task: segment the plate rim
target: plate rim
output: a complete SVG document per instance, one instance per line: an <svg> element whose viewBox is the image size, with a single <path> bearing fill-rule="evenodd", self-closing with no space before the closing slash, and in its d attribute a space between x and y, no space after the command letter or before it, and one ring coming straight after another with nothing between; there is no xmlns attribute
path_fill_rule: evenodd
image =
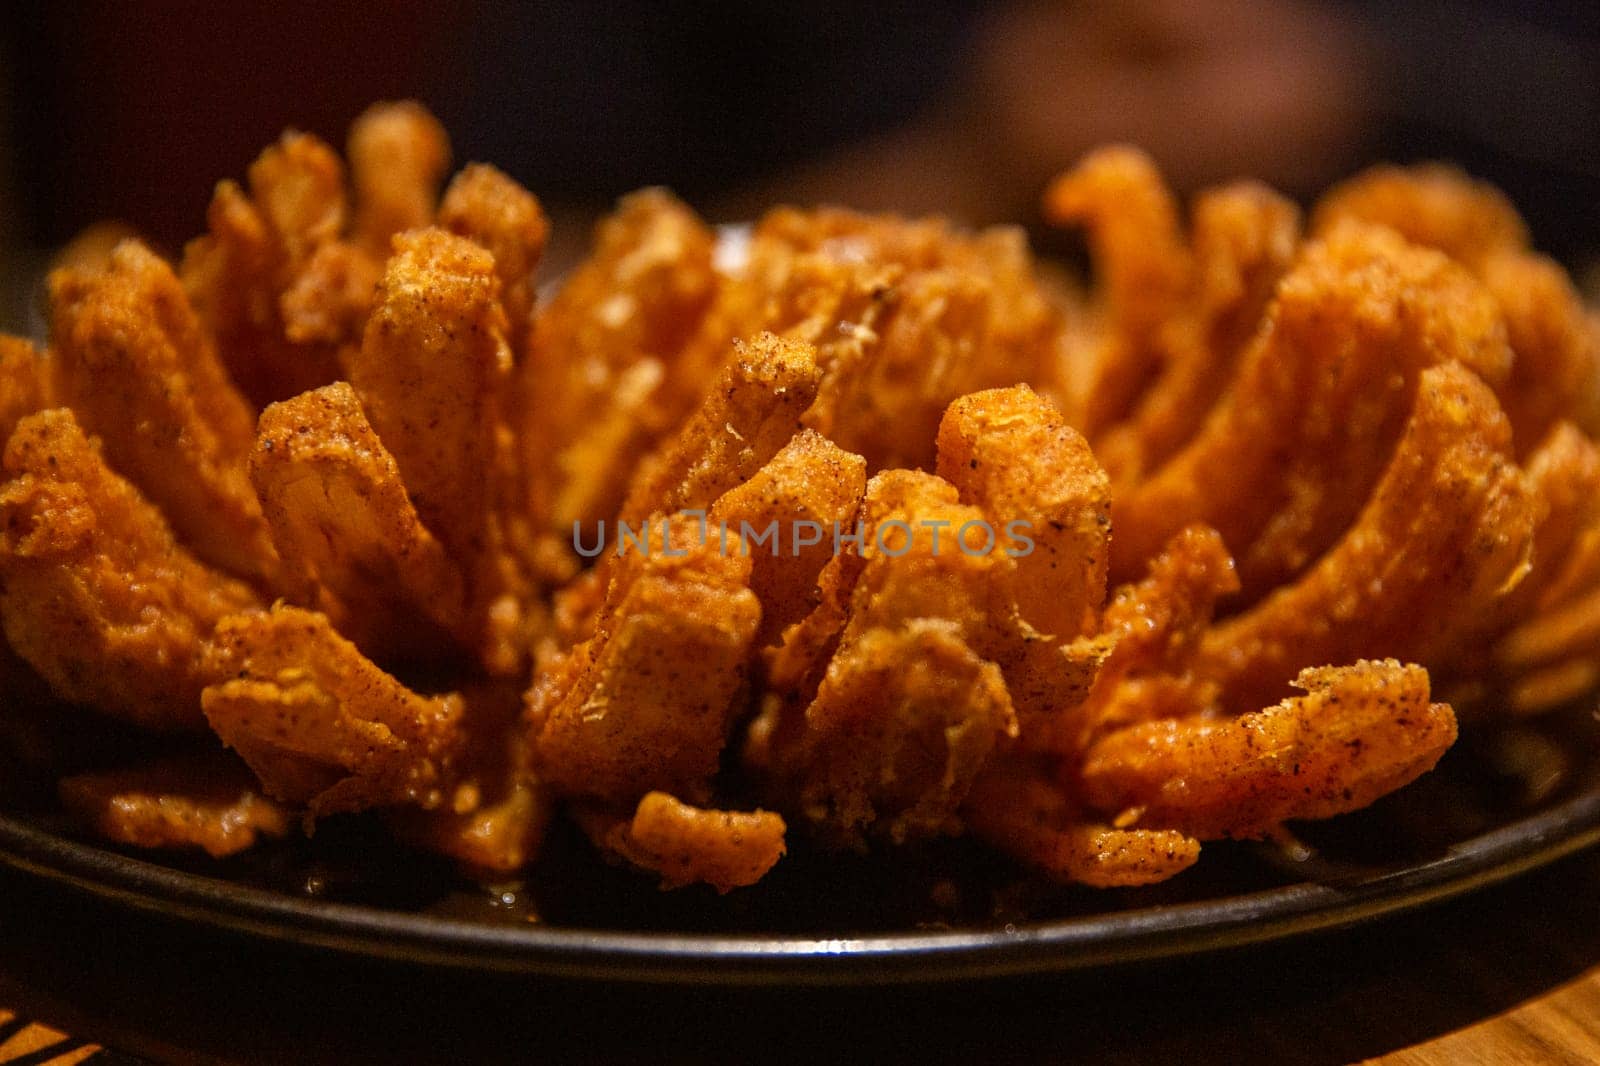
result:
<svg viewBox="0 0 1600 1066"><path fill-rule="evenodd" d="M0 863L37 878L139 911L284 944L411 964L566 978L632 981L802 985L903 984L1081 970L1193 956L1344 928L1451 898L1515 877L1600 842L1600 785L1515 821L1458 842L1433 859L1351 883L1306 881L1213 899L1147 906L985 929L898 932L836 937L749 933L672 933L493 923L301 897L162 865L55 833L9 813L0 813Z"/></svg>

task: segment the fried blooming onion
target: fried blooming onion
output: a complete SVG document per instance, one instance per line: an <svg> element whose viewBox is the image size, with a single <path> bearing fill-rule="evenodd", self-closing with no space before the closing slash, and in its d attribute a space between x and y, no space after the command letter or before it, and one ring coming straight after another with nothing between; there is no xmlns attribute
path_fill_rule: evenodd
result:
<svg viewBox="0 0 1600 1066"><path fill-rule="evenodd" d="M177 737L156 762L65 777L60 795L87 827L123 844L231 853L323 818L370 810L400 838L492 879L533 865L552 817L565 815L605 858L675 886L750 886L783 857L791 828L827 848L884 849L965 833L1058 880L1105 887L1159 882L1196 862L1205 840L1258 836L1362 807L1429 771L1457 736L1456 712L1535 714L1600 685L1600 330L1561 269L1529 249L1522 221L1498 193L1445 168L1376 169L1334 190L1310 214L1248 181L1201 193L1186 216L1148 158L1128 147L1097 151L1047 191L1046 216L1086 230L1097 282L1082 299L1045 280L1017 229L964 232L943 221L778 208L746 231L718 233L662 189L628 196L552 290L537 284L548 224L536 197L490 166L469 165L444 189L450 150L434 119L411 104L377 106L355 123L346 163L316 137L290 132L212 199L207 230L172 265L137 242L82 241L51 280L49 348L0 338L0 610L9 690L45 683L61 701Z"/></svg>

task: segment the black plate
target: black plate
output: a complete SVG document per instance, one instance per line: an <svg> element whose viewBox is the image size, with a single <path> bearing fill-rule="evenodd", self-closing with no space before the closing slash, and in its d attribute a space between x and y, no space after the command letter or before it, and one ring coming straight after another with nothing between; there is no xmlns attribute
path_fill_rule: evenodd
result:
<svg viewBox="0 0 1600 1066"><path fill-rule="evenodd" d="M0 816L0 862L137 909L299 945L421 963L558 976L663 981L806 983L903 982L1086 968L1200 953L1335 929L1464 893L1553 861L1600 840L1600 768L1592 713L1577 710L1537 725L1497 731L1458 745L1434 774L1370 809L1301 830L1306 846L1212 844L1197 868L1155 889L1103 892L1047 886L958 842L884 859L841 860L797 851L759 888L719 898L708 892L659 893L635 877L599 866L571 840L554 841L556 878L492 892L455 881L448 872L386 843L378 827L355 820L320 831L314 841L251 852L248 860L161 865L76 839L57 812ZM949 902L951 884L967 885L965 905Z"/></svg>

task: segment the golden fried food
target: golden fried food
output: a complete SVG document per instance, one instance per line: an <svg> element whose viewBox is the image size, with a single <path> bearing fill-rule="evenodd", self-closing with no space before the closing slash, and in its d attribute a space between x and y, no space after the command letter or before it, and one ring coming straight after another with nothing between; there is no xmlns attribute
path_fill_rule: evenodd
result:
<svg viewBox="0 0 1600 1066"><path fill-rule="evenodd" d="M416 513L394 460L373 431L352 388L341 381L270 406L262 412L250 472L286 573L286 589L297 602L320 611L367 655L378 660L425 659L464 631L466 616L464 576Z"/></svg>
<svg viewBox="0 0 1600 1066"><path fill-rule="evenodd" d="M811 345L763 334L746 343L735 343L734 357L722 371L700 409L687 420L676 436L643 460L622 506L619 519L636 523L652 514L704 509L722 495L755 475L801 428L801 416L814 400L822 377Z"/></svg>
<svg viewBox="0 0 1600 1066"><path fill-rule="evenodd" d="M964 815L972 832L986 843L1057 880L1103 888L1140 886L1167 880L1197 862L1201 842L1176 829L1120 828L1108 825L1073 801L1049 767L1034 760L1005 760L978 778L969 794Z"/></svg>
<svg viewBox="0 0 1600 1066"><path fill-rule="evenodd" d="M107 468L99 443L85 436L69 410L54 409L23 417L4 449L5 484L0 490L0 613L9 645L45 679L58 696L156 730L199 728L199 693L213 676L202 660L203 643L221 617L258 606L251 588L196 561L180 544L158 510L134 486Z"/></svg>
<svg viewBox="0 0 1600 1066"><path fill-rule="evenodd" d="M1072 370L1061 376L1076 402L1069 405L1081 430L1092 437L1123 416L1159 365L1158 333L1182 299L1191 268L1189 251L1182 240L1176 203L1151 159L1138 149L1116 145L1093 152L1051 185L1044 198L1045 216L1056 225L1078 224L1087 227L1097 266L1102 269L1103 313L1107 319L1106 340L1097 350L1074 359Z"/></svg>
<svg viewBox="0 0 1600 1066"><path fill-rule="evenodd" d="M418 516L460 567L467 583L468 610L479 633L474 642L487 670L501 675L515 672L523 660L523 609L519 597L522 578L501 507L513 492L510 448L504 403L512 362L505 338L506 322L493 255L475 243L435 228L398 236L360 348L349 355L349 380L383 446L391 454Z"/></svg>
<svg viewBox="0 0 1600 1066"><path fill-rule="evenodd" d="M535 300L535 277L550 229L538 198L500 171L485 164L472 164L462 170L450 183L438 208L438 226L474 241L491 253L501 285L502 299L509 325L508 330L512 347L520 353L526 350L532 308Z"/></svg>
<svg viewBox="0 0 1600 1066"><path fill-rule="evenodd" d="M1431 769L1456 737L1456 722L1449 705L1431 703L1427 671L1392 660L1361 661L1347 667L1322 667L1303 670L1293 683L1307 694L1286 699L1275 707L1234 718L1173 719L1132 726L1103 738L1088 751L1081 771L1086 800L1121 826L1176 829L1201 839L1259 836L1289 819L1319 819L1362 807Z"/></svg>
<svg viewBox="0 0 1600 1066"><path fill-rule="evenodd" d="M291 812L263 795L247 767L220 753L199 755L171 757L130 769L82 773L63 778L58 785L63 805L105 839L141 848L199 849L218 859L249 849L261 838L284 837L293 825Z"/></svg>
<svg viewBox="0 0 1600 1066"><path fill-rule="evenodd" d="M476 685L462 694L464 713L459 725L464 738L452 785L442 803L433 808L401 807L388 812L390 826L406 842L450 858L469 876L489 880L515 876L536 860L555 812L553 796L532 771L527 732L521 728L521 692L512 684Z"/></svg>
<svg viewBox="0 0 1600 1066"><path fill-rule="evenodd" d="M389 255L391 238L401 232L432 224L440 185L450 162L450 145L444 129L431 114L414 102L376 104L357 118L350 131L347 150L354 193L353 237L371 252L381 257Z"/></svg>
<svg viewBox="0 0 1600 1066"><path fill-rule="evenodd" d="M937 437L938 473L958 488L963 500L995 517L1025 525L1033 549L1017 561L1016 593L1020 615L1037 631L1061 639L1075 638L1092 625L1094 612L1104 603L1111 505L1108 480L1082 436L1068 426L1055 406L1022 384L1013 388L974 393L952 402L941 421Z"/></svg>
<svg viewBox="0 0 1600 1066"><path fill-rule="evenodd" d="M344 166L334 151L312 135L290 133L260 155L248 170L249 193L230 180L218 184L208 214L208 234L187 245L179 272L196 313L212 337L231 377L257 406L326 383L337 375L339 344L359 334L327 327L363 317L374 279L371 267L347 271L347 284L330 285L329 255L338 255L347 219ZM343 302L348 310L332 309ZM313 318L319 328L307 328Z"/></svg>
<svg viewBox="0 0 1600 1066"><path fill-rule="evenodd" d="M1514 207L1499 190L1485 183L1474 181L1455 167L1435 164L1408 167L1377 166L1328 190L1315 206L1313 232L1324 232L1346 218L1386 226L1413 242L1442 250L1453 259L1475 269L1492 255L1527 248L1527 229Z"/></svg>
<svg viewBox="0 0 1600 1066"><path fill-rule="evenodd" d="M1292 674L1317 664L1349 662L1390 650L1429 663L1527 575L1539 502L1510 454L1510 427L1485 383L1459 364L1450 363L1423 371L1410 422L1379 485L1344 538L1298 581L1279 588L1251 610L1215 625L1202 639L1197 671L1221 683L1224 701L1234 707L1271 702Z"/></svg>
<svg viewBox="0 0 1600 1066"><path fill-rule="evenodd" d="M205 689L200 700L207 721L221 740L243 758L273 799L306 807L309 817L401 804L432 808L440 806L461 741L462 698L455 693L430 698L412 691L368 661L318 613L278 604L269 611L232 615L222 620L208 649L206 670L217 681Z"/></svg>
<svg viewBox="0 0 1600 1066"><path fill-rule="evenodd" d="M1033 258L1022 229L788 206L715 230L664 189L632 194L595 228L591 252L541 293L537 280L550 228L537 196L486 163L449 175L449 143L422 107L378 104L352 126L346 162L314 136L288 132L236 182L223 181L176 271L139 243L86 234L52 273L50 348L0 337L0 430L9 434L0 489L0 682L16 695L37 686L148 731L210 730L243 761L166 762L61 781L61 800L89 830L124 844L230 854L331 814L353 815L487 883L513 884L585 839L602 858L676 888L749 889L804 835L806 862L966 835L1046 879L1098 887L1153 885L1196 864L1204 840L1279 836L1286 823L1354 812L1431 770L1458 732L1571 703L1600 687L1600 321L1499 192L1443 167L1378 168L1331 190L1310 213L1249 180L1208 189L1185 206L1136 148L1097 150L1048 188L1046 220L1085 229L1094 276L1085 286ZM30 769L60 762L16 714L0 733L31 745Z"/></svg>
<svg viewBox="0 0 1600 1066"><path fill-rule="evenodd" d="M707 529L716 528L720 547L724 529L747 542L736 549L751 556L750 587L762 605L762 620L756 636L757 647L767 646L814 607L818 577L832 555L835 530L851 528L865 488L865 461L810 430L802 430L750 479L720 496L708 511Z"/></svg>
<svg viewBox="0 0 1600 1066"><path fill-rule="evenodd" d="M616 556L593 636L564 654L536 679L528 695L528 719L533 738L534 766L539 778L563 793L627 804L651 790L664 790L699 803L711 796L710 784L738 708L734 702L747 681L749 658L762 609L748 585L752 559L742 554L721 552L715 539L701 539L692 515L658 516L640 544Z"/></svg>
<svg viewBox="0 0 1600 1066"><path fill-rule="evenodd" d="M88 276L60 270L50 276L55 399L70 406L85 431L103 440L115 467L157 505L188 546L204 560L245 577L268 583L278 567L261 509L248 478L247 461L254 437L252 409L232 385L174 273L165 263L137 242L118 245L105 272Z"/></svg>
<svg viewBox="0 0 1600 1066"><path fill-rule="evenodd" d="M689 805L664 792L655 791L645 794L630 817L610 815L593 809L575 812L580 825L604 855L659 876L663 890L699 883L708 884L721 893L756 883L785 854L785 822L779 814L763 810L745 811L708 810Z"/></svg>
<svg viewBox="0 0 1600 1066"><path fill-rule="evenodd" d="M1113 575L1125 581L1181 527L1199 521L1218 529L1238 561L1242 589L1249 600L1298 573L1343 534L1382 470L1410 411L1417 373L1429 366L1456 360L1494 385L1506 381L1512 358L1494 300L1466 272L1439 253L1406 244L1389 232L1349 222L1308 246L1278 287L1267 324L1245 356L1229 393L1186 447L1146 479L1123 489L1114 501Z"/></svg>
<svg viewBox="0 0 1600 1066"><path fill-rule="evenodd" d="M52 406L52 389L48 364L42 354L29 342L21 338L0 334L0 436L8 440L21 418L36 411Z"/></svg>
<svg viewBox="0 0 1600 1066"><path fill-rule="evenodd" d="M594 249L536 315L528 357L520 371L522 455L528 478L528 507L541 527L566 537L575 522L587 527L616 515L638 460L693 407L708 382L710 369L686 375L678 368L671 396L665 387L669 373L709 307L719 282L713 267L714 235L686 205L662 190L645 190L625 198L596 231ZM725 354L730 336L717 347L718 360Z"/></svg>
<svg viewBox="0 0 1600 1066"><path fill-rule="evenodd" d="M1231 376L1258 329L1281 279L1299 250L1299 214L1293 203L1255 182L1241 182L1200 193L1194 204L1190 238L1192 270L1184 301L1165 317L1154 338L1162 364L1147 387L1140 392L1127 418L1109 425L1092 439L1095 453L1116 482L1131 482L1168 459L1193 436L1227 387Z"/></svg>

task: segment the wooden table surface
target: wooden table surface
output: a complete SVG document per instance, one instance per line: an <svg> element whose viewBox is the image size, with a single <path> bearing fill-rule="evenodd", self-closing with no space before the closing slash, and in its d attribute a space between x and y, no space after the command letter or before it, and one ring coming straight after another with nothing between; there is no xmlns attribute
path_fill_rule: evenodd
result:
<svg viewBox="0 0 1600 1066"><path fill-rule="evenodd" d="M35 885L9 873L0 876L0 1035L0 1060L38 1064L89 1041L116 1050L94 1058L86 1047L56 1061L104 1066L148 1060L187 1063L375 1063L695 1061L1024 1062L1050 1061L1321 1064L1371 1060L1399 1064L1600 1063L1600 850L1459 901L1308 941L1126 971L917 989L725 990L687 986L656 988L469 976L311 955L232 939L205 938Z"/></svg>

